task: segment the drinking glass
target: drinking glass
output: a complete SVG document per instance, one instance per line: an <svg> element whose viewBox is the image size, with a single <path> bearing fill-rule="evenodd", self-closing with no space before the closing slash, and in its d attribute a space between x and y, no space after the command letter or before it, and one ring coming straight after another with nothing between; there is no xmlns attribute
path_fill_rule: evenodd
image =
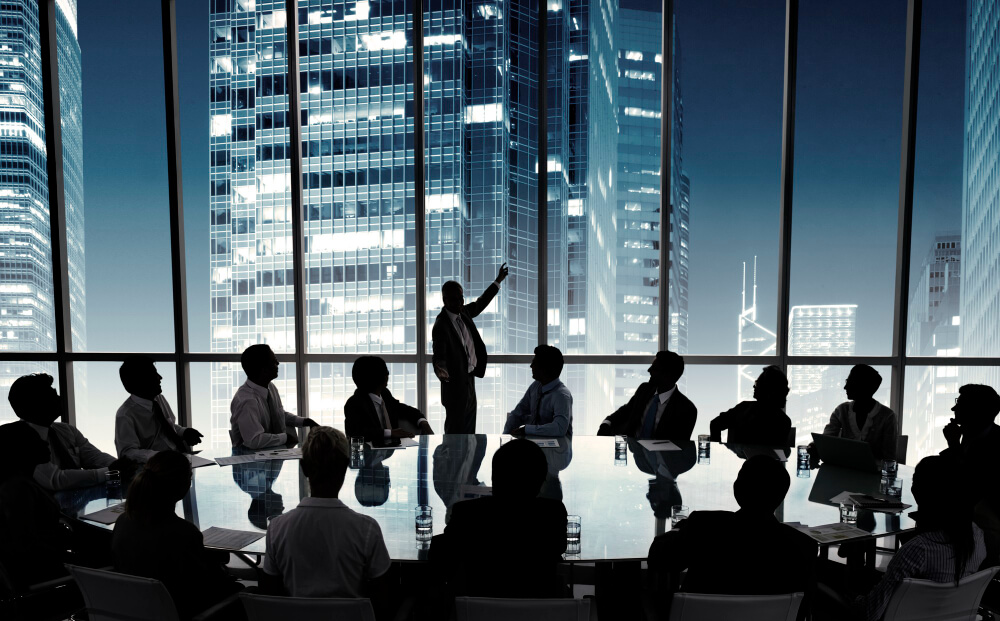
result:
<svg viewBox="0 0 1000 621"><path fill-rule="evenodd" d="M896 477L889 483L887 490L887 495L891 497L898 498L902 496L902 492L904 479Z"/></svg>
<svg viewBox="0 0 1000 621"><path fill-rule="evenodd" d="M428 505L420 505L415 508L415 521L416 537L418 541L427 541L431 539L433 535L432 507Z"/></svg>
<svg viewBox="0 0 1000 621"><path fill-rule="evenodd" d="M840 505L840 519L841 523L852 524L856 524L858 515L857 506L852 502L842 502Z"/></svg>
<svg viewBox="0 0 1000 621"><path fill-rule="evenodd" d="M359 436L354 436L350 438L351 451L350 456L350 467L353 469L361 468L364 464L364 438Z"/></svg>
<svg viewBox="0 0 1000 621"><path fill-rule="evenodd" d="M891 479L896 477L898 470L898 465L896 461L887 459L882 461L882 475L883 477Z"/></svg>
<svg viewBox="0 0 1000 621"><path fill-rule="evenodd" d="M615 436L615 458L614 465L618 467L626 467L628 462L627 457L628 456L627 443L625 436Z"/></svg>
<svg viewBox="0 0 1000 621"><path fill-rule="evenodd" d="M684 505L673 505L671 509L671 524L672 528L676 528L680 522L689 516L689 507Z"/></svg>
<svg viewBox="0 0 1000 621"><path fill-rule="evenodd" d="M581 538L582 524L580 515L567 515L567 529L566 533L567 539L567 543L570 545L574 544L579 545Z"/></svg>

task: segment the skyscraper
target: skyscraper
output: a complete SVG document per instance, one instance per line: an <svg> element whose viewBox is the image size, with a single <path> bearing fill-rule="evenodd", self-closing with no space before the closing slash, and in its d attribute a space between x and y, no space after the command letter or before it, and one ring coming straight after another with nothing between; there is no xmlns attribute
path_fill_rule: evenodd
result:
<svg viewBox="0 0 1000 621"><path fill-rule="evenodd" d="M737 355L774 355L776 351L776 334L758 322L757 293L757 259L755 256L750 275L751 281L751 289L749 293L749 307L748 302L747 280L748 276L746 262L743 263L743 273L742 308L738 322ZM760 365L738 365L737 370L737 402L753 399L753 387L760 370Z"/></svg>
<svg viewBox="0 0 1000 621"><path fill-rule="evenodd" d="M38 4L30 0L16 0L0 5L0 62L5 67L0 73L0 113L4 132L0 145L0 160L6 172L0 178L0 220L6 233L0 238L0 351L56 351L48 188L42 84ZM82 103L81 52L77 37L76 0L56 1L57 48L59 70L67 246L72 342L75 349L86 348L86 314L82 156ZM56 373L55 363L4 362L0 368L0 386L6 390L17 376L34 372ZM0 401L0 423L13 416L6 399Z"/></svg>

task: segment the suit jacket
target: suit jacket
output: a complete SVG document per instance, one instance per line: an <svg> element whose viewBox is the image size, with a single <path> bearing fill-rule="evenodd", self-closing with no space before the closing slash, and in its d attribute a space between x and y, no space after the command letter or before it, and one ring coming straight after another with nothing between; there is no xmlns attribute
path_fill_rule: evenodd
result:
<svg viewBox="0 0 1000 621"><path fill-rule="evenodd" d="M0 476L0 564L13 584L15 590L20 592L30 585L52 579L66 574L63 563L69 561L66 551L72 544L68 531L60 524L61 515L57 501L33 480L25 477L14 475L4 478Z"/></svg>
<svg viewBox="0 0 1000 621"><path fill-rule="evenodd" d="M723 429L729 429L728 443L785 447L789 446L789 437L792 425L789 417L781 409L769 407L757 401L744 401L713 419L710 424L710 431L714 440L718 440Z"/></svg>
<svg viewBox="0 0 1000 621"><path fill-rule="evenodd" d="M436 367L445 367L450 377L462 377L468 373L468 357L463 342L446 309L442 309L435 321L432 331L433 351L433 362ZM473 374L477 377L484 378L487 362L487 351L478 330L472 320L484 311L499 291L499 286L491 284L479 298L464 306L460 315L473 340L477 361Z"/></svg>
<svg viewBox="0 0 1000 621"><path fill-rule="evenodd" d="M49 446L51 458L49 462L37 466L34 472L34 480L48 490L59 490L80 488L102 483L106 480L107 468L116 458L99 450L76 428L69 424L55 421L47 428L28 423L40 435L45 434L45 439ZM61 463L56 451L53 447L54 436L58 436L58 440L65 449L71 463Z"/></svg>
<svg viewBox="0 0 1000 621"><path fill-rule="evenodd" d="M773 514L760 515L741 510L736 512L718 511L695 511L673 530L655 538L649 552L649 568L658 571L678 572L688 569L682 590L689 592L740 595L758 595L800 592L809 593L814 588L817 544L806 535L777 521Z"/></svg>
<svg viewBox="0 0 1000 621"><path fill-rule="evenodd" d="M654 429L653 439L668 439L676 443L689 441L697 419L697 407L676 388L674 393L670 398L659 422ZM651 383L647 382L640 385L630 400L607 418L614 434L635 437L640 433L647 406L656 393L656 387Z"/></svg>
<svg viewBox="0 0 1000 621"><path fill-rule="evenodd" d="M566 595L557 576L557 567L566 548L567 511L561 501L536 497L525 502L506 502L494 497L483 497L455 503L451 509L451 517L442 535L434 537L430 552L430 564L444 573L452 594L462 596L525 598L560 597ZM484 537L499 537L510 545L495 546L489 554L481 554L482 542Z"/></svg>
<svg viewBox="0 0 1000 621"><path fill-rule="evenodd" d="M367 392L358 388L345 404L345 431L347 436L352 437L362 436L368 441L381 442L384 438L384 429L380 416ZM423 414L417 409L396 400L386 388L381 394L384 404L389 415L391 427L398 428L400 419L405 420L416 426L419 420L424 418Z"/></svg>

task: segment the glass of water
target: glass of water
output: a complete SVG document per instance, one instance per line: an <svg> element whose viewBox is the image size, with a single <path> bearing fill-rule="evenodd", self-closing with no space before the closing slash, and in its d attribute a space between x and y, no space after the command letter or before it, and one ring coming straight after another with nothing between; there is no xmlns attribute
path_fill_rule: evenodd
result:
<svg viewBox="0 0 1000 621"><path fill-rule="evenodd" d="M898 498L902 496L903 483L904 481L902 478L896 477L890 481L887 487L887 495L891 497Z"/></svg>
<svg viewBox="0 0 1000 621"><path fill-rule="evenodd" d="M364 464L364 438L359 436L352 436L350 440L351 451L350 456L350 467L353 469L361 468Z"/></svg>
<svg viewBox="0 0 1000 621"><path fill-rule="evenodd" d="M888 459L882 461L882 477L890 479L895 478L897 474L898 470L898 465L896 461Z"/></svg>
<svg viewBox="0 0 1000 621"><path fill-rule="evenodd" d="M433 530L432 507L428 505L420 505L415 508L415 519L416 539L419 541L427 541L431 539L433 535Z"/></svg>
<svg viewBox="0 0 1000 621"><path fill-rule="evenodd" d="M582 525L580 515L567 515L567 528L566 535L568 544L574 544L579 545L581 537Z"/></svg>
<svg viewBox="0 0 1000 621"><path fill-rule="evenodd" d="M688 517L690 510L688 506L682 505L673 505L671 509L671 524L672 528L676 528L680 522Z"/></svg>
<svg viewBox="0 0 1000 621"><path fill-rule="evenodd" d="M840 522L847 524L857 524L858 511L857 506L852 502L842 502L840 505Z"/></svg>
<svg viewBox="0 0 1000 621"><path fill-rule="evenodd" d="M627 456L628 458L627 440L625 436L615 436L615 457L614 466L623 467L627 466L628 461Z"/></svg>

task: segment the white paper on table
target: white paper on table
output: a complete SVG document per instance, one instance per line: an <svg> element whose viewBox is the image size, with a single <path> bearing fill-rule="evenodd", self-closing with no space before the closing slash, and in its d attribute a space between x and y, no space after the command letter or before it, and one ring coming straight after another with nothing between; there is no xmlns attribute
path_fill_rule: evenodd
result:
<svg viewBox="0 0 1000 621"><path fill-rule="evenodd" d="M410 438L399 438L400 442L398 446L373 446L371 442L367 442L368 446L376 450L391 450L402 449L410 447L419 446L419 442L417 440Z"/></svg>
<svg viewBox="0 0 1000 621"><path fill-rule="evenodd" d="M460 490L459 499L465 500L489 496L492 496L492 487L477 485L461 485Z"/></svg>
<svg viewBox="0 0 1000 621"><path fill-rule="evenodd" d="M849 524L841 523L830 524L812 527L804 526L798 529L818 542L823 544L838 543L848 540L863 537L870 537L871 533Z"/></svg>
<svg viewBox="0 0 1000 621"><path fill-rule="evenodd" d="M529 437L525 438L533 442L537 445L542 448L558 448L559 444L557 439L551 438L535 438Z"/></svg>
<svg viewBox="0 0 1000 621"><path fill-rule="evenodd" d="M302 455L300 446L288 449L277 449L259 452L254 455L255 461L278 460L284 460L301 459Z"/></svg>
<svg viewBox="0 0 1000 621"><path fill-rule="evenodd" d="M82 519L108 525L114 524L120 515L124 514L125 508L125 503L122 503L82 516Z"/></svg>
<svg viewBox="0 0 1000 621"><path fill-rule="evenodd" d="M857 494L861 494L861 492L850 492L846 491L841 493L830 499L830 502L836 504L849 502L853 503L851 496Z"/></svg>
<svg viewBox="0 0 1000 621"><path fill-rule="evenodd" d="M239 550L264 537L264 533L258 532L235 530L216 527L210 527L203 532L203 542L205 547L229 550Z"/></svg>
<svg viewBox="0 0 1000 621"><path fill-rule="evenodd" d="M197 468L212 465L216 465L215 461L201 457L197 455L187 454L187 456L192 468Z"/></svg>
<svg viewBox="0 0 1000 621"><path fill-rule="evenodd" d="M668 440L639 440L639 444L648 451L678 451L682 449L675 444Z"/></svg>
<svg viewBox="0 0 1000 621"><path fill-rule="evenodd" d="M229 466L235 464L249 463L257 460L256 454L247 454L243 455L235 455L216 458L216 463L220 466Z"/></svg>

